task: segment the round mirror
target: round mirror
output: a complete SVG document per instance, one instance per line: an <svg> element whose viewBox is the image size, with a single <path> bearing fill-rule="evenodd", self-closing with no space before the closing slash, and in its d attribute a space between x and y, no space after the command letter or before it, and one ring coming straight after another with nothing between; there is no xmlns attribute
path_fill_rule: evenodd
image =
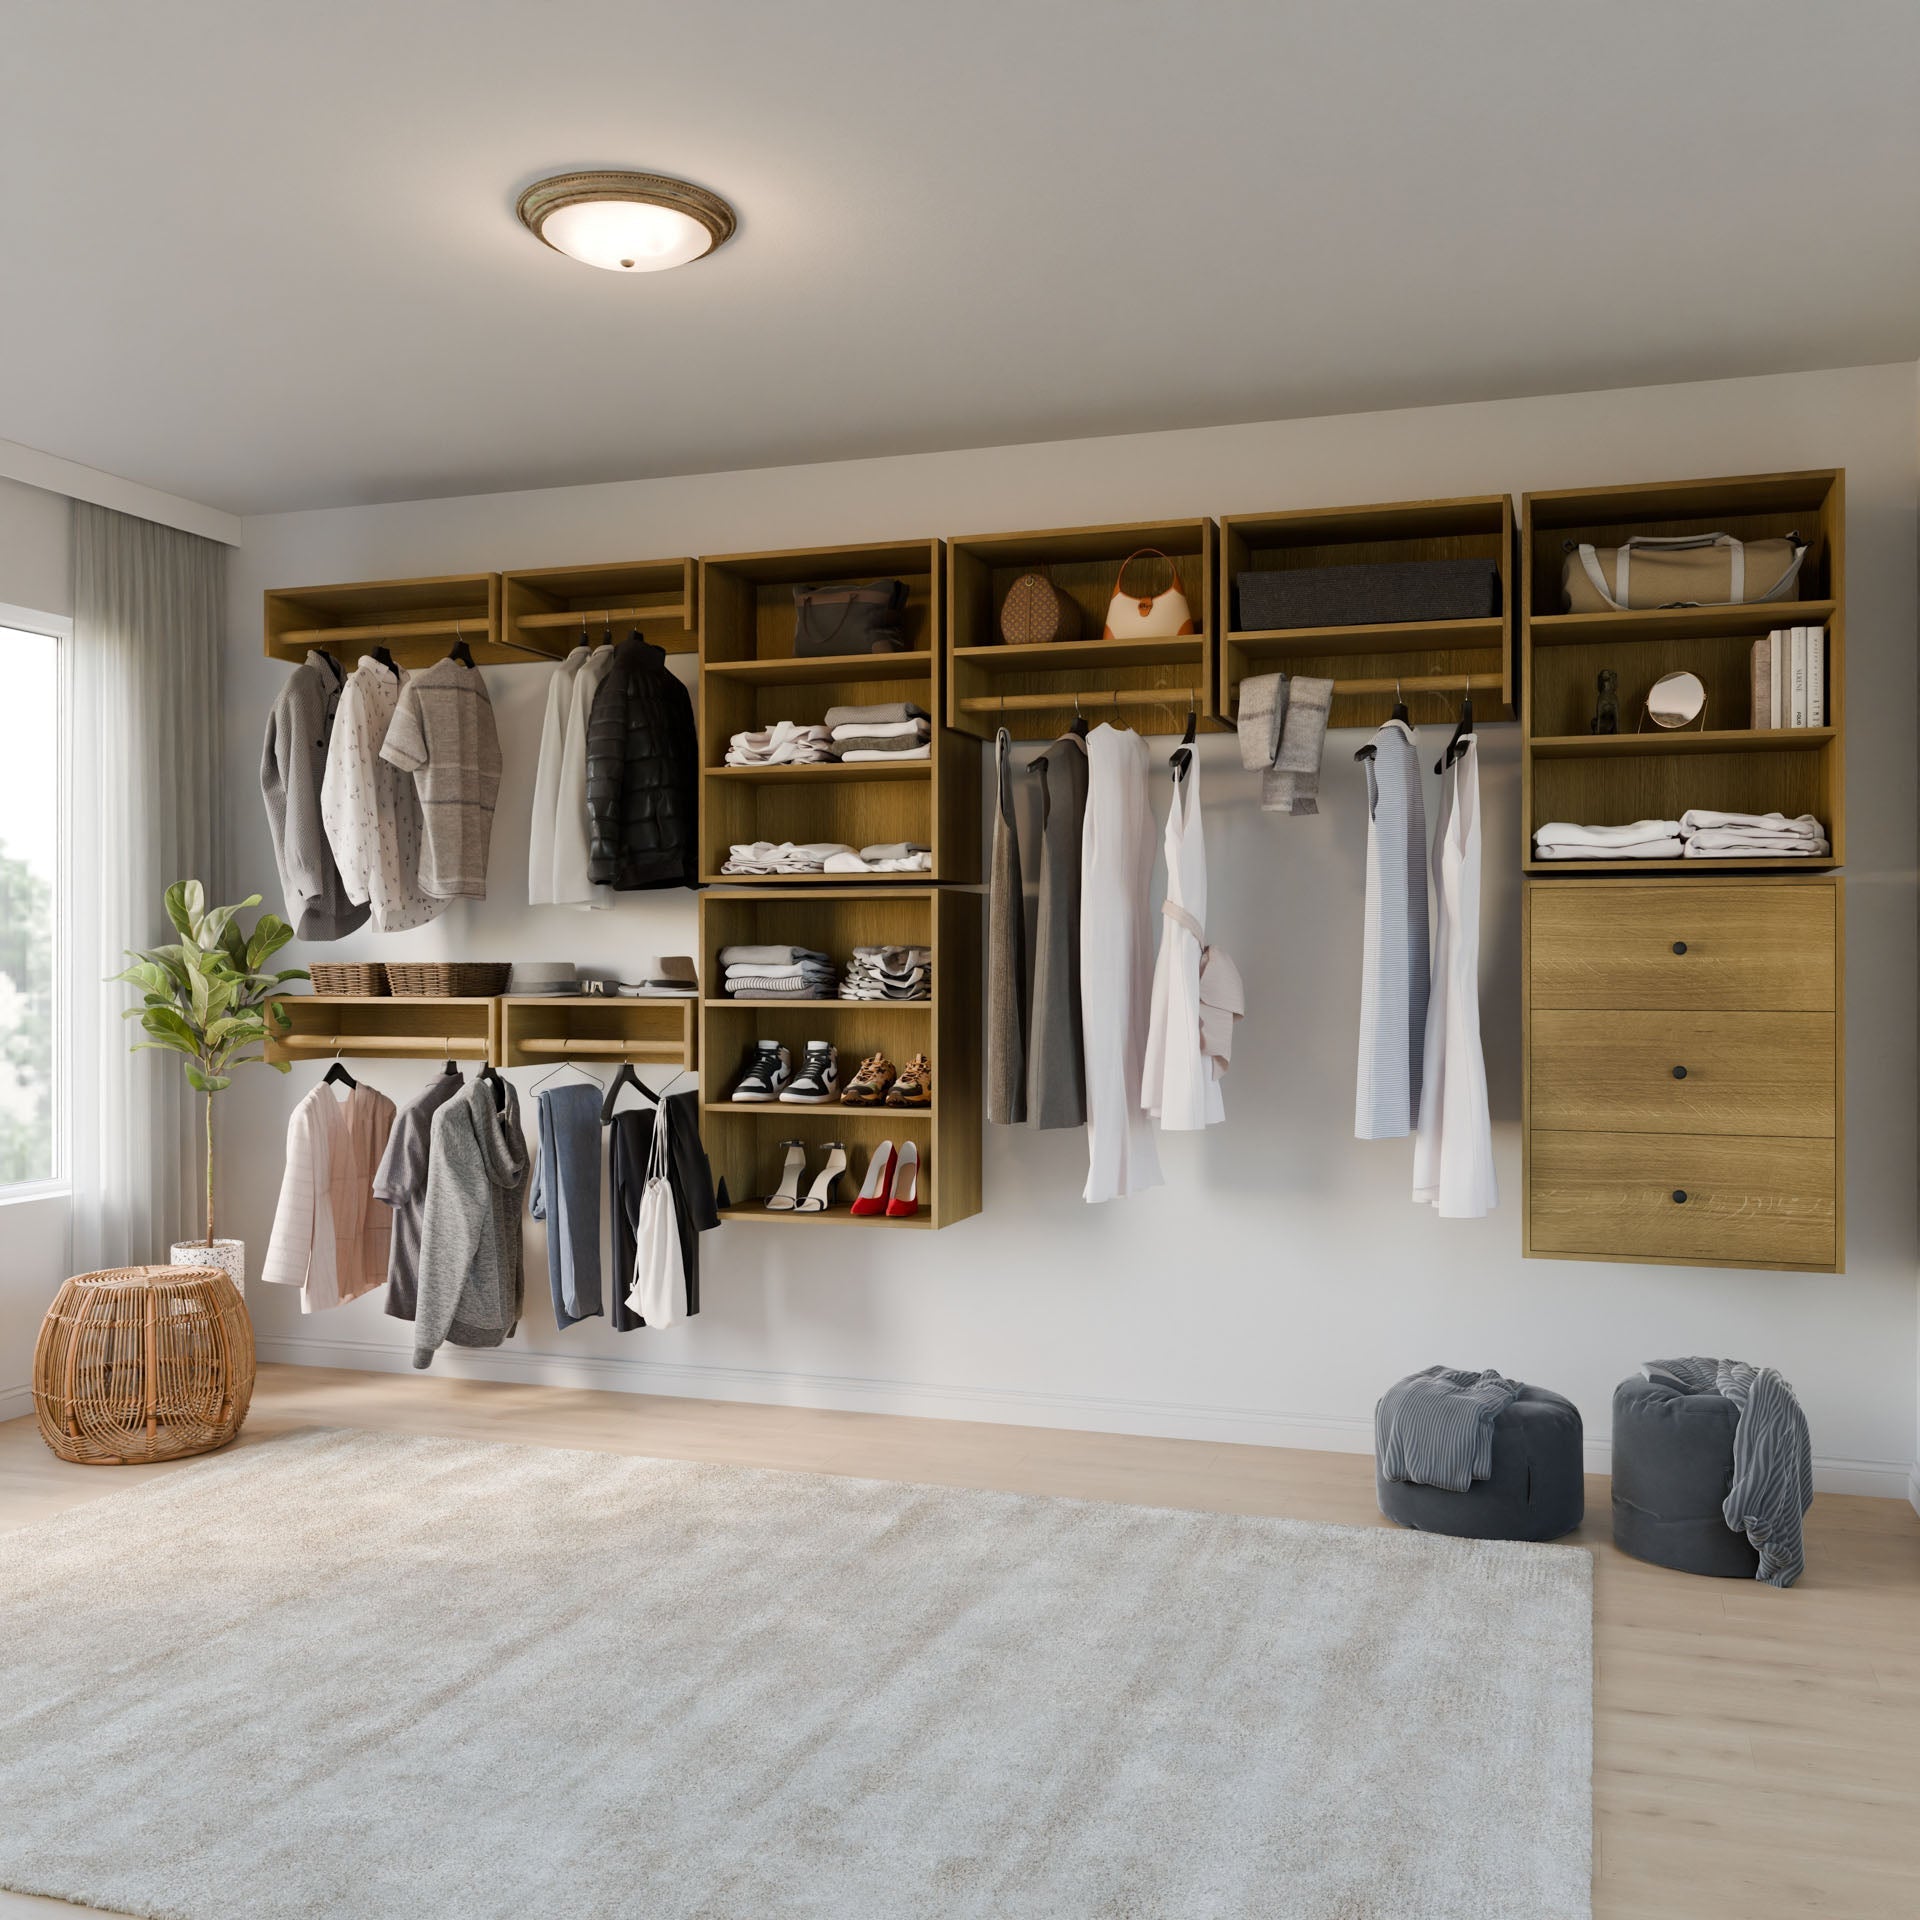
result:
<svg viewBox="0 0 1920 1920"><path fill-rule="evenodd" d="M1663 675L1650 689L1646 704L1649 718L1659 727L1671 729L1685 726L1699 719L1704 710L1706 697L1704 685L1698 676L1688 670Z"/></svg>

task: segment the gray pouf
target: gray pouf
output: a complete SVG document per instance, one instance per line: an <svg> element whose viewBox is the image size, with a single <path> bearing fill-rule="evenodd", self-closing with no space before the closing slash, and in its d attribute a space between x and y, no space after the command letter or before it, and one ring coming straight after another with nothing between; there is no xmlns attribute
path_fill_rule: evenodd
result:
<svg viewBox="0 0 1920 1920"><path fill-rule="evenodd" d="M1716 1393L1688 1394L1636 1375L1620 1383L1613 1396L1612 1501L1615 1543L1622 1551L1655 1564L1695 1574L1753 1580L1759 1556L1746 1537L1727 1526L1722 1509L1732 1478L1734 1433L1738 1416L1735 1403Z"/></svg>
<svg viewBox="0 0 1920 1920"><path fill-rule="evenodd" d="M1571 1401L1543 1387L1527 1386L1494 1420L1491 1476L1463 1492L1384 1478L1376 1461L1377 1505L1386 1517L1411 1529L1478 1539L1547 1542L1578 1528L1584 1516L1583 1439L1581 1416Z"/></svg>

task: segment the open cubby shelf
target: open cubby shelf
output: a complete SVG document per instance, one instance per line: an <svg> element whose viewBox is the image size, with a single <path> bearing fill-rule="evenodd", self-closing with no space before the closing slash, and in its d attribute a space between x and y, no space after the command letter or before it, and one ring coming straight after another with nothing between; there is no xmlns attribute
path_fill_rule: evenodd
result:
<svg viewBox="0 0 1920 1920"><path fill-rule="evenodd" d="M932 848L932 869L920 874L857 876L881 885L977 880L979 873L979 755L945 728L943 610L945 553L941 541L930 540L721 556L701 562L701 665L699 711L702 767L700 821L701 872L709 883L733 880L722 871L731 845L759 841L835 841L854 847L909 840ZM727 767L725 759L731 735L784 720L817 725L832 706L909 701L928 711L932 728L931 754L926 760L814 764L794 767ZM795 657L794 587L890 577L906 581L905 650L897 654ZM804 889L850 877L813 875L739 876L768 886Z"/></svg>
<svg viewBox="0 0 1920 1920"><path fill-rule="evenodd" d="M499 1002L496 1064L505 1067L548 1064L562 1060L667 1064L689 1068L697 1064L697 1023L694 996L652 997L612 995L548 996L503 996Z"/></svg>
<svg viewBox="0 0 1920 1920"><path fill-rule="evenodd" d="M1229 516L1220 522L1220 712L1237 717L1239 684L1250 675L1278 671L1334 680L1331 726L1375 726L1389 718L1398 682L1416 722L1436 723L1457 713L1462 693L1471 688L1481 720L1511 717L1517 697L1514 681L1513 514L1507 495ZM1495 562L1499 578L1499 612L1473 618L1273 629L1241 626L1238 581L1242 573L1465 559Z"/></svg>
<svg viewBox="0 0 1920 1920"><path fill-rule="evenodd" d="M377 647L387 647L398 666L411 668L429 665L445 657L457 641L466 640L477 665L550 657L550 648L523 649L503 643L500 620L500 575L492 573L269 590L263 596L264 650L268 657L299 664L311 648L322 648L348 666Z"/></svg>
<svg viewBox="0 0 1920 1920"><path fill-rule="evenodd" d="M1844 860L1844 486L1841 474L1825 470L1527 495L1521 526L1523 865L1530 874L1791 869L1819 871L1839 867ZM1809 544L1793 601L1570 614L1562 611L1562 572L1570 543L1611 547L1636 534L1667 535L1720 531L1751 540L1797 532ZM1692 807L1814 815L1827 826L1832 853L1817 860L1559 863L1534 856L1531 835L1549 820L1611 826L1643 818L1674 819ZM1828 646L1828 726L1752 729L1750 649L1771 631L1795 626L1824 627ZM1682 670L1697 673L1707 692L1705 727L1662 731L1642 724L1646 695L1660 676ZM1617 673L1620 734L1590 733L1600 672Z"/></svg>
<svg viewBox="0 0 1920 1920"><path fill-rule="evenodd" d="M264 1056L271 1061L322 1061L332 1058L453 1059L490 1062L494 1057L497 1001L491 997L351 996L288 994L274 999L293 1024L283 1037L270 1021Z"/></svg>
<svg viewBox="0 0 1920 1920"><path fill-rule="evenodd" d="M864 882L797 893L758 883L709 889L700 898L701 977L714 982L724 978L720 949L741 944L791 943L827 952L841 965L859 945L921 945L933 949L932 1000L922 1002L703 1000L701 1057L706 1063L703 1134L716 1177L724 1175L734 1202L726 1217L784 1225L799 1220L852 1219L846 1210L880 1141L912 1137L921 1148L920 1214L892 1225L943 1227L980 1210L981 1201L980 896L975 891L927 886L887 888ZM933 1100L929 1108L903 1109L731 1102L726 1098L748 1048L761 1038L787 1045L797 1062L808 1040L828 1040L839 1049L842 1077L851 1077L867 1053L883 1050L899 1065L913 1052L926 1051L933 1068ZM835 1209L824 1216L768 1211L756 1203L778 1185L786 1138L802 1139L815 1170L827 1141L847 1146L850 1166ZM925 1018L902 1023L890 1017L905 1007Z"/></svg>
<svg viewBox="0 0 1920 1920"><path fill-rule="evenodd" d="M693 997L567 996L432 997L289 994L277 998L294 1025L286 1037L270 1031L265 1050L267 1059L293 1061L340 1058L459 1059L507 1067L551 1065L563 1062L663 1064L690 1068L697 1063L697 1027Z"/></svg>
<svg viewBox="0 0 1920 1920"><path fill-rule="evenodd" d="M949 542L948 633L948 724L977 738L990 739L1002 724L1018 739L1049 739L1062 733L1078 711L1096 723L1106 710L1118 723L1152 735L1181 732L1190 704L1202 729L1217 731L1212 520L1199 518L966 537ZM1148 639L1102 637L1120 566L1128 555L1142 548L1158 548L1175 563L1198 631L1191 634ZM1080 607L1082 639L1014 646L1001 643L1000 612L1008 591L1021 574L1042 571ZM1167 583L1158 561L1145 561L1128 580L1158 589Z"/></svg>
<svg viewBox="0 0 1920 1920"><path fill-rule="evenodd" d="M502 577L502 637L547 655L562 656L576 646L623 639L637 629L666 652L692 652L697 646L697 563L689 557L507 572Z"/></svg>

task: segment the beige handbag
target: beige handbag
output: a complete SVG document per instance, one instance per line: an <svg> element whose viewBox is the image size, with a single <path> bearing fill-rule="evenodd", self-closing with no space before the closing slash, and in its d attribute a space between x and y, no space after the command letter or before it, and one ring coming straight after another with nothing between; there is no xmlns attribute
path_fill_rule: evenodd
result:
<svg viewBox="0 0 1920 1920"><path fill-rule="evenodd" d="M1177 564L1160 549L1140 549L1123 559L1116 580L1116 589L1108 610L1104 634L1106 638L1155 638L1191 634L1198 631L1179 576ZM1132 560L1154 554L1168 562L1172 583L1158 595L1142 598L1124 592L1124 575Z"/></svg>
<svg viewBox="0 0 1920 1920"><path fill-rule="evenodd" d="M1726 532L1681 536L1635 536L1614 549L1569 542L1562 572L1563 610L1574 613L1764 602L1790 597L1808 548L1796 535L1744 542Z"/></svg>

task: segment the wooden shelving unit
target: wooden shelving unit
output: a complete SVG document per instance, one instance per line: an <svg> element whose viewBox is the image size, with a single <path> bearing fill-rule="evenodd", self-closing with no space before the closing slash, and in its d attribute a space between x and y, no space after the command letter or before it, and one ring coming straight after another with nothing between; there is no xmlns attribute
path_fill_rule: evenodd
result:
<svg viewBox="0 0 1920 1920"><path fill-rule="evenodd" d="M932 847L930 872L858 876L860 885L923 887L931 881L973 882L979 878L979 755L947 730L944 694L943 544L931 540L722 556L700 562L701 872L707 882L727 883L723 868L731 844L757 841L835 841L854 847L909 840ZM926 709L932 722L931 752L926 761L831 763L800 767L728 768L724 762L731 734L784 720L818 724L831 706L908 700ZM794 586L889 578L907 582L906 652L796 658ZM850 876L752 876L762 884L801 890L848 882Z"/></svg>
<svg viewBox="0 0 1920 1920"><path fill-rule="evenodd" d="M505 1068L549 1064L561 1061L695 1066L699 1055L696 1010L694 996L650 997L604 995L555 996L525 995L500 998L495 1065Z"/></svg>
<svg viewBox="0 0 1920 1920"><path fill-rule="evenodd" d="M1016 739L1049 739L1063 732L1078 710L1092 723L1106 717L1143 733L1179 733L1184 727L1190 701L1203 729L1217 730L1214 659L1214 525L1209 518L974 536L949 542L948 628L950 644L948 706L954 728L987 740L1004 724ZM1120 564L1141 548L1158 548L1175 562L1198 630L1189 635L1155 639L1102 638ZM1001 640L1000 609L1009 589L1022 573L1043 571L1080 606L1082 640L1010 646ZM1138 577L1154 585L1165 584L1156 561L1139 564Z"/></svg>
<svg viewBox="0 0 1920 1920"><path fill-rule="evenodd" d="M732 1000L711 995L702 1002L700 1056L705 1063L702 1131L716 1176L725 1175L734 1204L726 1217L781 1227L842 1218L854 1226L942 1228L981 1210L980 896L974 891L928 887L884 888L865 883L798 893L760 884L711 889L701 895L701 978L716 985L725 979L718 952L731 944L794 943L827 952L843 963L855 945L921 945L933 949L932 999L920 1002ZM751 1044L763 1037L787 1045L797 1066L809 1039L836 1044L844 1083L868 1053L882 1050L899 1066L915 1051L926 1051L933 1067L933 1102L926 1110L731 1102L727 1097ZM880 1140L914 1140L921 1153L920 1212L906 1221L850 1220L847 1210ZM806 1142L810 1169L818 1169L826 1141L845 1142L850 1160L836 1209L823 1216L769 1212L758 1201L777 1185L788 1138Z"/></svg>
<svg viewBox="0 0 1920 1920"><path fill-rule="evenodd" d="M562 656L578 644L593 645L623 639L636 630L667 652L695 652L697 645L698 563L691 557L509 572L502 575L502 635L544 655Z"/></svg>
<svg viewBox="0 0 1920 1920"><path fill-rule="evenodd" d="M476 664L497 664L551 657L552 647L506 643L501 630L501 587L499 574L480 574L271 590L264 594L265 653L270 657L299 664L311 648L323 648L348 666L378 646L387 646L397 664L407 668L426 666L444 658L458 640L466 640Z"/></svg>
<svg viewBox="0 0 1920 1920"><path fill-rule="evenodd" d="M1237 716L1239 683L1250 675L1276 671L1333 679L1337 683L1329 721L1332 726L1377 726L1389 717L1398 685L1417 724L1451 717L1470 687L1480 720L1512 717L1516 699L1512 578L1514 539L1511 501L1501 495L1226 517L1220 524L1220 709L1229 719ZM1481 618L1254 630L1240 623L1238 581L1241 573L1456 559L1493 560L1499 569L1499 612Z"/></svg>
<svg viewBox="0 0 1920 1920"><path fill-rule="evenodd" d="M1547 876L1836 868L1844 862L1845 626L1843 474L1826 470L1526 495L1522 505L1521 582L1523 860L1525 872ZM1751 540L1796 532L1810 544L1791 602L1577 614L1561 612L1561 577L1569 543L1611 547L1636 534L1663 535L1720 531ZM1546 861L1533 854L1532 834L1549 820L1610 826L1644 818L1675 819L1691 807L1814 815L1827 825L1832 851L1827 858L1737 861ZM1828 725L1822 728L1752 729L1750 646L1771 631L1795 626L1824 626L1828 640ZM1704 728L1664 731L1640 724L1647 691L1658 677L1680 669L1697 673L1708 692ZM1599 672L1617 671L1621 733L1599 737L1588 732Z"/></svg>
<svg viewBox="0 0 1920 1920"><path fill-rule="evenodd" d="M291 1031L281 1037L270 1024L265 1049L267 1059L294 1062L340 1058L445 1059L491 1062L495 1057L498 1000L491 998L435 998L420 996L342 996L290 994L276 999L292 1022Z"/></svg>

